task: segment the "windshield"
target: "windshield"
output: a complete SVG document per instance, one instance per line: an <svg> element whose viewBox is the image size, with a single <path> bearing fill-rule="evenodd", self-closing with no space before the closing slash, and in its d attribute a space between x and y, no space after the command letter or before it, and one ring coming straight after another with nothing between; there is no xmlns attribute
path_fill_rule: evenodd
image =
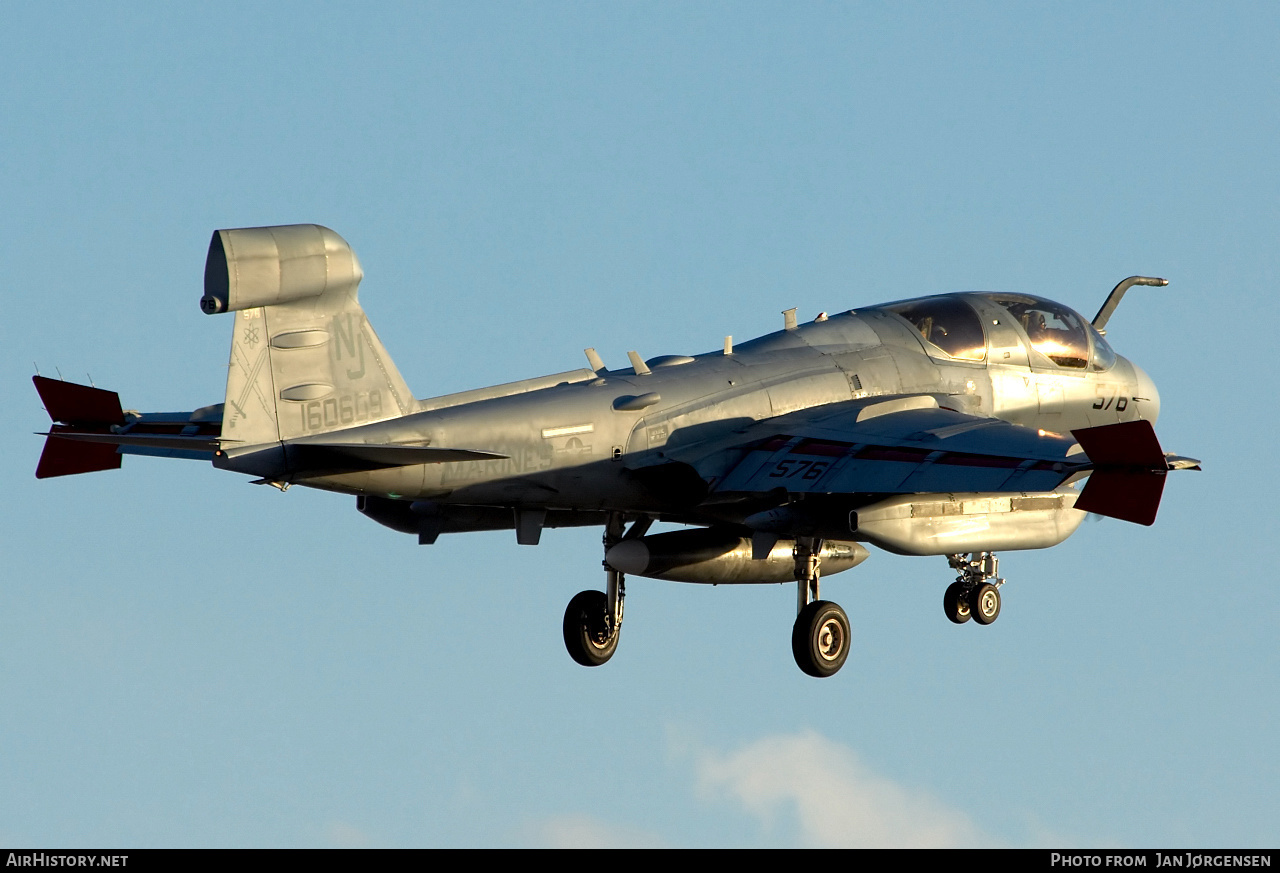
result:
<svg viewBox="0 0 1280 873"><path fill-rule="evenodd" d="M1091 369L1097 371L1107 370L1116 363L1116 354L1099 331L1090 324L1089 329L1093 342L1093 354L1091 360Z"/></svg>

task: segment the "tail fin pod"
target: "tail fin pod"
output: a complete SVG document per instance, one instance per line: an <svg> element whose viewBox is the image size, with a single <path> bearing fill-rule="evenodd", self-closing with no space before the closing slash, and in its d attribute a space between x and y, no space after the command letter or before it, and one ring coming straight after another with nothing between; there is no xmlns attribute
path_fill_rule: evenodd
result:
<svg viewBox="0 0 1280 873"><path fill-rule="evenodd" d="M236 312L229 367L222 439L247 446L280 441L404 415L416 407L413 398L358 303L357 292L363 273L353 250L337 233L315 224L214 231L205 267L205 293L200 306L207 313Z"/></svg>

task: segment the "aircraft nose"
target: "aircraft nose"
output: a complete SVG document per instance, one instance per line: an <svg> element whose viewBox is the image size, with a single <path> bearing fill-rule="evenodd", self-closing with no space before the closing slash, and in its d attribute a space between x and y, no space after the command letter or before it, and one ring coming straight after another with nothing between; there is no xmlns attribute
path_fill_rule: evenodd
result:
<svg viewBox="0 0 1280 873"><path fill-rule="evenodd" d="M1137 404L1139 416L1153 424L1157 421L1160 410L1160 397L1154 382L1145 371L1135 364L1130 362L1135 378L1135 387L1133 399Z"/></svg>

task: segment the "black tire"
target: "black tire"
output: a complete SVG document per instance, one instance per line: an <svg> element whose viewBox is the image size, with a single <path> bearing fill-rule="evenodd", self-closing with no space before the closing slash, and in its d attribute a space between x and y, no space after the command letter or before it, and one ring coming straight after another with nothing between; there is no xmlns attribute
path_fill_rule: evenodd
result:
<svg viewBox="0 0 1280 873"><path fill-rule="evenodd" d="M999 590L988 582L976 587L970 592L969 605L974 620L983 625L988 625L994 622L999 616L1001 605Z"/></svg>
<svg viewBox="0 0 1280 873"><path fill-rule="evenodd" d="M944 611L948 619L954 623L961 624L968 622L973 615L966 595L964 583L954 581L946 590L944 594Z"/></svg>
<svg viewBox="0 0 1280 873"><path fill-rule="evenodd" d="M823 678L834 675L844 664L849 652L851 640L851 630L847 616L840 606L832 602L818 600L809 604L800 611L793 626L792 644L794 657L799 668L808 675Z"/></svg>
<svg viewBox="0 0 1280 873"><path fill-rule="evenodd" d="M575 662L581 665L591 667L603 665L611 658L617 647L620 629L610 632L610 623L608 619L608 599L606 593L596 590L581 591L573 597L566 608L563 624L563 633L566 649Z"/></svg>

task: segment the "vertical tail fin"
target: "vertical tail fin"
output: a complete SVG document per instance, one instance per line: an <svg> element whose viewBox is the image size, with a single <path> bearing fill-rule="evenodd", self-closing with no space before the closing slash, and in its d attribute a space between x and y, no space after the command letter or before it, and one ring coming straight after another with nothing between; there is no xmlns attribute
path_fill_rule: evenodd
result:
<svg viewBox="0 0 1280 873"><path fill-rule="evenodd" d="M353 250L337 233L314 224L214 231L205 269L205 294L200 304L206 313L236 312L221 438L247 446L282 441L404 415L414 410L416 403L358 303L357 290L363 274Z"/></svg>

